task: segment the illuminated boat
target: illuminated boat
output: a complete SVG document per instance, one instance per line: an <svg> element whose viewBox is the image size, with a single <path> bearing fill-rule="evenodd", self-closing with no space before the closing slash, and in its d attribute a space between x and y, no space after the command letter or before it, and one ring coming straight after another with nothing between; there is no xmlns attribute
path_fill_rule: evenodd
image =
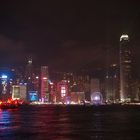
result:
<svg viewBox="0 0 140 140"><path fill-rule="evenodd" d="M18 102L17 101L13 101L8 99L8 101L4 102L0 101L0 109L13 109L18 108Z"/></svg>

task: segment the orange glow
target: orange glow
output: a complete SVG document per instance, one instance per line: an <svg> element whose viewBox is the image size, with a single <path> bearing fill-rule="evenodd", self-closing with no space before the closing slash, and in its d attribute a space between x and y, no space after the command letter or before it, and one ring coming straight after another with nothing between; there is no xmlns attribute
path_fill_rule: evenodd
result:
<svg viewBox="0 0 140 140"><path fill-rule="evenodd" d="M9 98L7 101L8 104L12 104L12 99Z"/></svg>

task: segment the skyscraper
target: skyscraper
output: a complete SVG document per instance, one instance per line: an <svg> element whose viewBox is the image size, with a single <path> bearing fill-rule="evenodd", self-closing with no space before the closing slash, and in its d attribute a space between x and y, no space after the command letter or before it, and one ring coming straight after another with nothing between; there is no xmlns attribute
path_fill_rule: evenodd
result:
<svg viewBox="0 0 140 140"><path fill-rule="evenodd" d="M129 36L127 35L122 35L120 38L120 100L121 102L130 101L131 99L131 84L130 86L131 78L131 53L129 43Z"/></svg>
<svg viewBox="0 0 140 140"><path fill-rule="evenodd" d="M104 84L105 88L105 92L106 102L114 103L119 101L120 96L119 93L119 88L120 90L119 83L119 78L120 80L119 73L119 69L117 64L111 64L107 71L105 79L105 86Z"/></svg>
<svg viewBox="0 0 140 140"><path fill-rule="evenodd" d="M41 99L44 103L45 100L45 102L49 102L49 92L48 89L49 91L48 86L48 67L46 66L41 66Z"/></svg>
<svg viewBox="0 0 140 140"><path fill-rule="evenodd" d="M33 66L32 65L32 58L28 58L28 61L26 67L25 74L25 78L28 80L30 80L32 77Z"/></svg>

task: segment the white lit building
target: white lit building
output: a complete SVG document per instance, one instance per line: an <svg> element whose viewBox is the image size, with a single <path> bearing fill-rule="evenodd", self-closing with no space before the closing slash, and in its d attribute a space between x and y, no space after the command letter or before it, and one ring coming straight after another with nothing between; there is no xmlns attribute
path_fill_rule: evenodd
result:
<svg viewBox="0 0 140 140"><path fill-rule="evenodd" d="M122 35L120 38L120 101L122 102L131 101L131 53L129 43L129 36L127 35Z"/></svg>

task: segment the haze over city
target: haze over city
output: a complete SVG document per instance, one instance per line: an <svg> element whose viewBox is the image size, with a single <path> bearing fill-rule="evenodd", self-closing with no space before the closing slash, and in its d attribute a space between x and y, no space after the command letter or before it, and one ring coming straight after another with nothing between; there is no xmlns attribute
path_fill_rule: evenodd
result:
<svg viewBox="0 0 140 140"><path fill-rule="evenodd" d="M106 65L106 59L109 55L110 63L116 63L118 59L119 39L122 34L128 34L130 37L130 41L132 48L134 65L135 67L135 72L138 76L140 71L139 64L139 51L140 53L139 44L140 44L139 37L139 25L140 21L138 4L134 2L126 1L114 1L116 2L110 0L105 2L100 1L88 2L81 1L73 2L74 1L69 2L63 1L58 2L41 1L35 0L33 1L23 2L16 1L2 2L0 8L0 18L1 16L0 25L0 63L2 66L11 65L20 65L24 64L28 56L32 56L35 64L46 64L51 67L57 69L62 70L73 71L78 70L84 68L88 68L93 69L103 67Z"/></svg>

